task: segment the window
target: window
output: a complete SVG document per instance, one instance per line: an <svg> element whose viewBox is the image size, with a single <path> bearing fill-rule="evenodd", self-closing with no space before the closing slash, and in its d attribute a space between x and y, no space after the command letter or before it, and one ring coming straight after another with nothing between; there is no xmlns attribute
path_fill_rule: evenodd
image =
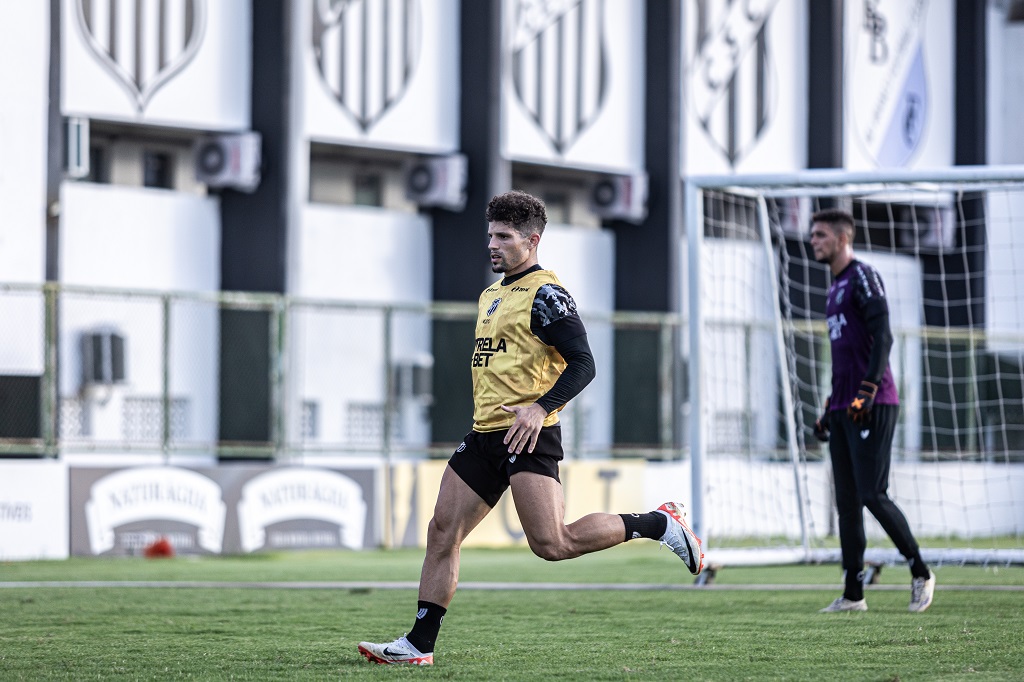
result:
<svg viewBox="0 0 1024 682"><path fill-rule="evenodd" d="M568 195L562 192L554 193L549 192L544 194L542 198L546 206L546 210L549 223L566 224L570 224L570 201Z"/></svg>
<svg viewBox="0 0 1024 682"><path fill-rule="evenodd" d="M320 420L320 406L318 401L305 400L301 404L301 414L300 433L303 441L310 440L316 440L319 436L320 428L319 424Z"/></svg>
<svg viewBox="0 0 1024 682"><path fill-rule="evenodd" d="M342 206L359 206L414 213L418 211L417 205L406 198L404 193L405 179L404 163L409 155L378 150L358 149L312 142L310 147L309 186L308 200L312 203L321 203Z"/></svg>
<svg viewBox="0 0 1024 682"><path fill-rule="evenodd" d="M170 153L147 150L143 154L143 186L148 187L168 189L173 188L173 159Z"/></svg>
<svg viewBox="0 0 1024 682"><path fill-rule="evenodd" d="M354 198L353 202L355 205L379 207L383 205L382 179L379 174L360 173L355 175L354 182Z"/></svg>
<svg viewBox="0 0 1024 682"><path fill-rule="evenodd" d="M106 146L96 145L91 145L89 152L89 174L84 180L96 183L110 183L109 155L109 151Z"/></svg>
<svg viewBox="0 0 1024 682"><path fill-rule="evenodd" d="M545 166L515 162L512 167L512 187L529 193L542 199L545 203L549 224L570 225L574 227L601 228L601 220L589 207L589 199L592 186L599 176L592 172L580 170Z"/></svg>

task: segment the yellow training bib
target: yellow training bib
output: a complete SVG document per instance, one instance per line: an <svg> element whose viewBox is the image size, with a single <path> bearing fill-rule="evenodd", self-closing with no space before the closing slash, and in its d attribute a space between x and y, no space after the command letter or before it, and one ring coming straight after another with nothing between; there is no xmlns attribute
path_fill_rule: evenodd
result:
<svg viewBox="0 0 1024 682"><path fill-rule="evenodd" d="M514 414L501 410L501 406L529 405L549 391L567 364L554 348L543 343L531 330L533 302L538 290L545 284L561 284L554 272L539 269L507 285L497 282L486 289L480 296L475 341L471 363L474 401L474 430L482 432L508 429L516 419ZM544 426L550 426L558 422L557 409L545 417Z"/></svg>

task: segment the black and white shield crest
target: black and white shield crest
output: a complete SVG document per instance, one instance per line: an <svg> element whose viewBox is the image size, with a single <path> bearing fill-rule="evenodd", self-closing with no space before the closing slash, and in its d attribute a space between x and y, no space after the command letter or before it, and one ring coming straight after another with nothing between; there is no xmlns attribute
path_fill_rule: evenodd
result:
<svg viewBox="0 0 1024 682"><path fill-rule="evenodd" d="M597 118L603 107L607 93L608 79L607 57L603 32L604 0L518 0L515 11L514 32L511 42L511 77L517 99L558 154L563 154Z"/></svg>
<svg viewBox="0 0 1024 682"><path fill-rule="evenodd" d="M696 16L691 37L696 47L690 70L690 89L692 109L705 133L733 167L756 145L770 123L774 107L774 77L767 34L770 15L779 0L696 0Z"/></svg>
<svg viewBox="0 0 1024 682"><path fill-rule="evenodd" d="M322 81L330 93L365 133L401 99L413 75L418 62L422 31L419 0L315 0L313 10L312 47Z"/></svg>
<svg viewBox="0 0 1024 682"><path fill-rule="evenodd" d="M167 0L159 2L134 0L76 0L74 21L81 32L90 51L132 99L139 113L143 111L155 93L186 66L195 56L203 40L206 23L206 0Z"/></svg>

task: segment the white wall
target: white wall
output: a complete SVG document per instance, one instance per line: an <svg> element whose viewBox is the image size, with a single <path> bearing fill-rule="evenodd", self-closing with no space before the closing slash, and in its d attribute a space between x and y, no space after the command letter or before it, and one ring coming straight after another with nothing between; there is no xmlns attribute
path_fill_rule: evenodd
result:
<svg viewBox="0 0 1024 682"><path fill-rule="evenodd" d="M587 447L611 446L613 429L614 359L613 329L606 319L614 308L615 269L614 250L615 238L611 231L550 224L546 229L538 252L540 264L545 268L553 270L577 303L579 313L587 328L588 340L595 358L597 376L591 384L565 407L559 416L562 423L563 442L568 449L576 442Z"/></svg>
<svg viewBox="0 0 1024 682"><path fill-rule="evenodd" d="M345 207L311 204L300 208L301 222L292 233L296 256L292 278L294 296L338 302L385 304L428 304L432 295L431 239L429 221L419 214L360 207ZM292 383L289 387L290 433L295 437L301 401L316 401L320 406L322 428L319 441L326 443L353 443L358 433L369 434L376 428L355 418L361 409L382 406L385 398L384 353L384 318L378 310L350 311L327 308L306 308L298 305L290 328ZM430 325L425 316L405 313L395 315L391 347L393 360L400 362L420 362L431 356ZM426 443L427 435L422 427L408 437Z"/></svg>
<svg viewBox="0 0 1024 682"><path fill-rule="evenodd" d="M60 266L63 283L73 286L129 288L153 292L209 292L218 290L220 255L219 200L213 198L162 190L67 182L61 190L62 207ZM101 327L114 328L125 336L126 384L87 395L93 410L93 438L118 440L123 434L120 411L123 399L134 396L149 398L161 396L162 368L162 302L158 296L79 296L69 292L64 298L60 313L60 396L79 395L81 371L80 334ZM217 405L218 311L214 304L188 301L175 304L171 316L171 397L189 399L189 437L208 443L216 437Z"/></svg>
<svg viewBox="0 0 1024 682"><path fill-rule="evenodd" d="M195 28L188 39L184 22L185 2L166 3L167 15L162 23L153 10L164 3L139 3L143 14L137 23L133 3L118 3L119 37L117 62L105 47L108 21L108 3L89 3L96 13L92 23L98 33L90 36L77 10L84 5L74 0L62 0L63 43L62 111L67 115L208 130L242 130L250 128L251 57L251 12L248 0L221 0L192 3ZM143 58L143 73L134 76L136 45ZM162 42L170 56L163 66L157 62L158 47Z"/></svg>
<svg viewBox="0 0 1024 682"><path fill-rule="evenodd" d="M48 2L1 2L0 7L0 208L0 282L41 282L45 277L46 180L49 62L48 45L49 19ZM3 319L18 319L9 317L0 309Z"/></svg>
<svg viewBox="0 0 1024 682"><path fill-rule="evenodd" d="M987 34L988 45L987 56L987 159L992 165L1024 163L1024 128L1020 124L1020 113L1024 107L1024 52L1021 48L1024 43L1024 22L1007 23L1005 10L999 6L1007 3L989 2Z"/></svg>
<svg viewBox="0 0 1024 682"><path fill-rule="evenodd" d="M293 5L294 86L293 103L298 109L295 119L307 137L321 141L435 153L451 152L457 148L459 127L458 90L459 33L458 0L435 0L413 3L327 3L316 0L297 0ZM318 60L314 46L314 15L320 16L325 29L321 41L323 60ZM338 70L341 44L347 45L345 91L342 95ZM386 94L380 90L385 60L389 60L390 88ZM370 14L370 31L361 32L362 11L367 7L375 11ZM385 8L391 12L390 36L385 37L382 19ZM365 74L359 71L365 39L368 58ZM404 78L401 67L406 56L409 60L408 78ZM404 41L401 20L409 22ZM361 95L368 93L365 103Z"/></svg>
<svg viewBox="0 0 1024 682"><path fill-rule="evenodd" d="M890 496L900 506L918 539L956 537L974 540L976 547L987 548L987 536L1019 534L1024 527L1024 502L1019 495L1024 486L1024 466L973 462L894 462L890 474ZM793 468L789 463L754 462L728 457L710 457L705 463L705 546L713 547L724 538L799 538L800 522ZM805 509L812 538L821 538L837 531L830 470L826 463L811 463L799 471L807 502ZM670 499L690 503L690 465L689 461L665 463L648 463L644 475L645 501L652 508ZM885 538L884 532L869 512L865 512L865 532L873 542ZM928 549L946 546L941 539L922 543Z"/></svg>
<svg viewBox="0 0 1024 682"><path fill-rule="evenodd" d="M298 245L299 263L292 295L348 301L397 302L428 302L431 298L432 264L430 231L427 219L419 214L392 212L376 208L306 205L302 212Z"/></svg>
<svg viewBox="0 0 1024 682"><path fill-rule="evenodd" d="M644 4L630 0L585 0L576 3L503 1L504 36L501 100L503 122L502 148L505 158L574 167L629 172L643 170L644 86ZM522 59L522 86L517 89L514 78L514 60ZM582 16L584 25L582 31L575 30ZM541 71L546 76L534 78ZM576 54L583 55L577 64Z"/></svg>
<svg viewBox="0 0 1024 682"><path fill-rule="evenodd" d="M777 441L778 368L774 326L776 304L764 250L759 242L724 239L709 239L704 242L704 261L701 286L705 337L702 374L704 422L708 432L708 450L733 450L743 444L740 424L731 420L742 415L749 419L750 445L759 451L774 449Z"/></svg>
<svg viewBox="0 0 1024 682"><path fill-rule="evenodd" d="M117 287L180 291L216 291L220 284L220 242L219 199L158 189L134 188L86 183L64 183L61 194L62 214L60 248L60 280L69 285Z"/></svg>
<svg viewBox="0 0 1024 682"><path fill-rule="evenodd" d="M807 87L807 28L806 3L802 0L773 0L755 3L737 3L724 0L707 0L704 5L706 26L699 26L698 2L683 2L682 32L683 38L682 137L681 174L694 174L786 172L807 167L806 117L808 108ZM762 28L766 34L764 59L760 58L755 41ZM698 44L700 30L708 34L703 46ZM763 97L759 98L759 83L763 88Z"/></svg>
<svg viewBox="0 0 1024 682"><path fill-rule="evenodd" d="M988 343L989 350L1020 354L1024 332L1024 298L1020 294L1021 274L1024 268L1024 191L1005 192L991 191L986 198L987 255L986 262L986 325L988 333L994 336Z"/></svg>

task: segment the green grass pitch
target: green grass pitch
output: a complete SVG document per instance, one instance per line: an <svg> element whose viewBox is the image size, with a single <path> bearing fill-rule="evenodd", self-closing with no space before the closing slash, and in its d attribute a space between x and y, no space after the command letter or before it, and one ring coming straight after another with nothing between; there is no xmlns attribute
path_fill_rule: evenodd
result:
<svg viewBox="0 0 1024 682"><path fill-rule="evenodd" d="M1024 567L936 567L939 587L932 609L922 614L907 613L909 574L904 566L884 567L879 586L867 590L868 613L818 614L840 591L837 566L722 568L710 588L692 588L693 579L674 556L650 542L632 544L568 562L549 564L522 550L463 550L462 588L446 616L431 669L371 665L355 652L359 640L388 641L408 630L415 612L415 589L366 586L369 581L416 583L421 551L316 552L201 559L84 559L0 564L0 680L86 679L323 680L349 679L550 680L1016 680L1024 678ZM486 589L486 582L529 583L513 589ZM588 589L547 589L550 583L590 585ZM610 584L639 589L592 589ZM314 586L295 590L300 581Z"/></svg>

